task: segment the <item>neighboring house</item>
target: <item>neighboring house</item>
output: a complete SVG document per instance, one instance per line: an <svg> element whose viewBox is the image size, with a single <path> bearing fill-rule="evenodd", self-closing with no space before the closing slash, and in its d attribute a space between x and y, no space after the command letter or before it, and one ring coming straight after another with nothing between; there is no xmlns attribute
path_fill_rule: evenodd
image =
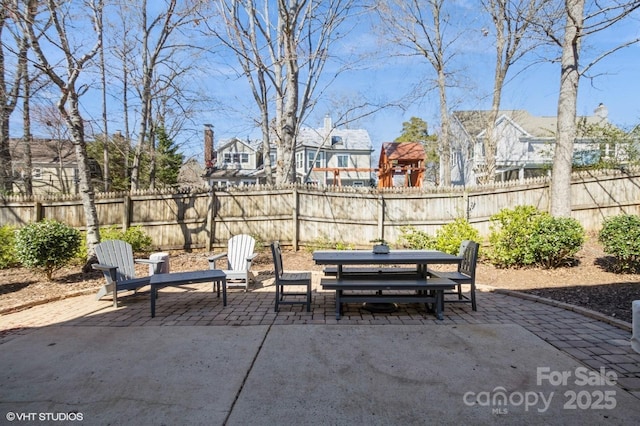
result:
<svg viewBox="0 0 640 426"><path fill-rule="evenodd" d="M425 152L424 147L421 143L415 142L387 142L382 144L378 168L378 174L379 178L378 187L391 187L395 186L414 187L418 187L422 186L425 172Z"/></svg>
<svg viewBox="0 0 640 426"><path fill-rule="evenodd" d="M251 185L260 183L264 177L262 154L262 141L255 140L253 141L249 140L243 141L237 138L231 138L233 139L221 141L213 156L214 162L205 172L204 177L212 187L216 186L221 187L241 185Z"/></svg>
<svg viewBox="0 0 640 426"><path fill-rule="evenodd" d="M372 184L371 165L372 144L367 131L360 129L334 129L330 118L326 116L323 129L300 128L294 155L297 180L326 185L370 186ZM234 138L220 143L211 156L211 166L207 168L204 177L211 186L223 186L256 184L265 182L262 141L258 140L251 141ZM270 159L275 174L276 149L273 145L270 152Z"/></svg>
<svg viewBox="0 0 640 426"><path fill-rule="evenodd" d="M24 155L26 144L22 139L10 139L10 148L12 161L14 193L25 194L25 179L30 173L32 183L33 195L43 195L60 193L67 194L76 194L79 190L79 178L74 144L70 141L51 139L33 139L30 145L31 157L31 171L27 166ZM92 180L102 180L101 168L97 161L90 159L89 164Z"/></svg>
<svg viewBox="0 0 640 426"><path fill-rule="evenodd" d="M200 188L206 183L203 179L203 175L204 171L203 167L196 158L190 158L182 164L179 171L178 180L178 185L183 188L187 187L194 188Z"/></svg>
<svg viewBox="0 0 640 426"><path fill-rule="evenodd" d="M497 149L496 156L496 180L509 180L540 176L549 173L553 162L554 143L556 139L557 117L542 117L534 116L523 110L499 110L495 131ZM452 183L459 185L472 185L476 182L485 160L484 149L485 130L489 111L455 111L451 123L452 169ZM609 151L615 147L601 147L601 143L590 138L577 138L574 144L574 163L587 165L599 159L601 154L605 155L614 154ZM606 108L601 104L592 116L577 117L578 122L595 125L608 125Z"/></svg>
<svg viewBox="0 0 640 426"><path fill-rule="evenodd" d="M345 129L333 127L331 118L327 116L324 120L324 127L316 129L308 128L301 128L298 137L298 141L295 154L296 172L299 181L316 183L322 185L369 186L373 184L371 161L371 155L373 151L372 143L367 131L363 129Z"/></svg>

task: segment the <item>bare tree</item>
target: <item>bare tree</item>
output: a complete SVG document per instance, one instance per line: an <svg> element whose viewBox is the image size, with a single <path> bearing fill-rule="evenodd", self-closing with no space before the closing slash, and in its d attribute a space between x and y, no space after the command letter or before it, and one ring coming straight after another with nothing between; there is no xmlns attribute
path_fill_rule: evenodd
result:
<svg viewBox="0 0 640 426"><path fill-rule="evenodd" d="M253 97L260 112L260 117L256 120L261 128L263 140L263 154L267 179L271 180L271 167L269 153L273 141L277 150L276 184L296 181L295 156L296 141L300 126L314 106L324 68L330 58L329 51L335 41L349 32L340 30L345 21L354 11L354 0L279 0L272 2L264 0L218 0L219 15L222 19L223 29L211 28L213 35L233 51L250 85Z"/></svg>
<svg viewBox="0 0 640 426"><path fill-rule="evenodd" d="M489 14L495 30L495 64L492 97L491 108L487 117L485 135L483 140L485 161L479 176L482 183L491 183L495 181L497 140L495 133L496 122L500 108L502 92L510 68L527 54L540 45L541 41L534 36L537 29L536 22L543 17L554 20L557 13L544 9L550 9L556 2L552 0L483 0L482 5Z"/></svg>
<svg viewBox="0 0 640 426"><path fill-rule="evenodd" d="M16 30L15 13L15 6L11 0L0 0L0 192L11 192L13 187L12 162L9 145L10 131L10 117L16 107L22 81L27 68L27 60L28 40L23 34ZM7 63L5 59L10 51L15 60L14 67ZM9 32L9 37L6 36L5 30Z"/></svg>
<svg viewBox="0 0 640 426"><path fill-rule="evenodd" d="M180 30L189 25L197 25L196 11L200 10L202 3L196 0L180 2L176 0L165 0L161 2L154 2L153 7L149 7L147 0L143 0L135 9L134 13L138 14L138 19L140 34L139 46L140 52L137 70L140 74L138 81L134 82L140 102L140 110L138 126L137 142L131 170L131 190L140 189L140 172L141 158L146 142L151 140L149 136L153 119L153 101L157 94L166 88L165 83L171 84L176 75L184 74L189 67L185 57L186 52L198 49L185 37L180 38ZM149 14L150 9L158 11L154 14ZM153 151L153 145L148 148Z"/></svg>
<svg viewBox="0 0 640 426"><path fill-rule="evenodd" d="M23 142L24 146L23 153L24 171L23 175L25 192L27 196L33 196L32 160L31 143L32 142L31 127L31 117L30 113L31 105L31 83L29 69L27 65L22 81L23 93L22 114L23 112Z"/></svg>
<svg viewBox="0 0 640 426"><path fill-rule="evenodd" d="M594 65L606 57L623 48L639 42L640 38L631 39L597 55L589 62L583 65L579 59L583 42L588 37L611 27L629 16L640 7L640 1L636 0L625 2L615 1L602 5L598 2L590 3L588 8L585 7L585 0L565 0L565 23L564 34L562 38L551 36L562 49L560 87L558 102L557 131L551 182L551 215L562 217L571 217L571 176L573 157L573 147L576 136L576 110L578 89L580 78Z"/></svg>
<svg viewBox="0 0 640 426"><path fill-rule="evenodd" d="M110 181L109 154L109 137L107 113L107 86L106 79L105 56L104 30L99 33L101 47L99 51L99 60L101 81L102 103L102 120L104 140L103 145L103 187L105 192L110 191ZM104 23L104 10L101 9L98 16L100 27L104 29L103 21Z"/></svg>
<svg viewBox="0 0 640 426"><path fill-rule="evenodd" d="M427 60L435 73L434 81L438 92L441 127L438 144L440 185L451 186L451 151L448 88L451 83L452 70L450 64L456 53L456 44L463 34L462 30L450 32L452 28L450 16L445 7L451 2L444 0L387 0L377 4L376 10L385 27L387 36L391 38L393 43L413 55L417 55Z"/></svg>
<svg viewBox="0 0 640 426"><path fill-rule="evenodd" d="M38 9L38 2L34 0L29 2L21 16L21 20L29 37L32 49L37 57L38 66L60 91L60 97L57 103L57 107L69 130L71 139L74 145L78 164L79 190L82 201L86 224L86 237L88 256L85 270L95 257L95 247L99 242L99 226L85 140L85 122L80 111L80 97L87 90L87 86L79 81L85 68L89 66L101 47L101 22L99 15L103 7L103 0L88 0L83 2L47 0L43 5L42 11ZM83 23L86 27L79 39L67 31L70 27L76 28ZM92 46L87 47L84 42L89 38L90 30L94 33L96 38ZM54 62L53 58L59 55L63 58L61 63ZM52 22L52 27L48 28L48 22ZM88 20L82 22L82 16Z"/></svg>

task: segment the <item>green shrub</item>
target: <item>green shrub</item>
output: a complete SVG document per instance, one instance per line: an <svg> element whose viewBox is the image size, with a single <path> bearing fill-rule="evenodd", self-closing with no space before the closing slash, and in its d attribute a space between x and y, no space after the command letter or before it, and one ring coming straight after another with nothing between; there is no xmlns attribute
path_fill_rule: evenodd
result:
<svg viewBox="0 0 640 426"><path fill-rule="evenodd" d="M436 239L425 232L418 230L413 226L404 226L400 228L400 235L399 242L403 247L413 249L434 249L436 245Z"/></svg>
<svg viewBox="0 0 640 426"><path fill-rule="evenodd" d="M80 245L74 257L71 261L71 265L80 265L84 266L87 260L88 254L86 239L86 233L82 233Z"/></svg>
<svg viewBox="0 0 640 426"><path fill-rule="evenodd" d="M536 223L538 227L531 236L527 246L533 263L546 268L552 268L560 266L579 251L584 241L585 233L581 224L576 220L572 218L564 218L544 215L539 217Z"/></svg>
<svg viewBox="0 0 640 426"><path fill-rule="evenodd" d="M0 269L5 269L15 266L20 263L15 254L15 234L16 230L13 226L5 225L0 228Z"/></svg>
<svg viewBox="0 0 640 426"><path fill-rule="evenodd" d="M491 217L491 233L489 237L490 244L489 257L496 266L503 267L518 267L536 265L549 268L560 266L580 249L584 241L584 230L578 222L571 218L554 218L547 213L543 212L532 206L518 206L513 209L504 209Z"/></svg>
<svg viewBox="0 0 640 426"><path fill-rule="evenodd" d="M616 272L635 272L640 271L640 216L636 215L623 215L625 214L606 218L603 223L603 227L600 231L598 237L599 241L603 244L603 248L606 253L614 257L615 261L612 270Z"/></svg>
<svg viewBox="0 0 640 426"><path fill-rule="evenodd" d="M48 280L52 280L53 273L66 265L75 255L81 244L81 233L77 230L57 221L45 220L27 225L16 232L15 245L16 256L24 266L40 270L44 272Z"/></svg>
<svg viewBox="0 0 640 426"><path fill-rule="evenodd" d="M471 240L476 242L480 242L480 235L477 229L473 228L469 222L464 218L458 218L451 222L446 224L436 231L436 236L435 247L436 249L446 253L457 255L459 251L460 245L463 240Z"/></svg>
<svg viewBox="0 0 640 426"><path fill-rule="evenodd" d="M119 227L113 225L111 226L100 229L100 233L101 241L112 240L121 240L130 244L134 253L145 252L151 250L152 240L150 236L148 236L140 226L135 226L127 228L127 230L123 232Z"/></svg>
<svg viewBox="0 0 640 426"><path fill-rule="evenodd" d="M529 250L529 240L537 228L537 220L542 216L547 214L540 211L536 208L532 206L518 206L513 209L503 209L498 213L490 217L490 228L491 232L489 236L490 248L488 255L490 259L496 266L503 267L531 265L534 261Z"/></svg>

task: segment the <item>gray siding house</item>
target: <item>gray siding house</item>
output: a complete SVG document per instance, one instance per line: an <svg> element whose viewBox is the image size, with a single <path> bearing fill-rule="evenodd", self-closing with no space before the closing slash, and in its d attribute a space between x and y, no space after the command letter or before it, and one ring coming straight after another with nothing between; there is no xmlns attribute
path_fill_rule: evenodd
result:
<svg viewBox="0 0 640 426"><path fill-rule="evenodd" d="M504 110L499 112L496 122L495 133L497 146L496 159L496 180L509 180L540 176L548 174L552 165L556 135L557 117L535 116L524 110ZM452 145L452 183L459 185L474 185L478 178L478 174L485 161L484 144L488 111L455 111L452 116L451 127ZM617 155L615 151L618 147L587 137L577 137L574 146L574 163L587 165L599 157ZM578 122L589 125L606 126L608 122L606 108L601 104L595 111L593 116L585 116L577 117Z"/></svg>

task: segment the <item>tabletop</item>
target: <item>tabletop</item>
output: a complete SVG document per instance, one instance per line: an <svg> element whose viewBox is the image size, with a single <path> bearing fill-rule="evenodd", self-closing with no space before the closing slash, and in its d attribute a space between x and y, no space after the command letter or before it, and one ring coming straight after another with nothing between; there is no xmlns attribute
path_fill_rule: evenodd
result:
<svg viewBox="0 0 640 426"><path fill-rule="evenodd" d="M221 280L226 277L225 273L221 270L199 270L197 271L174 272L170 273L158 274L151 275L150 279L150 283L159 285L163 284L179 282L179 283L200 282L212 280Z"/></svg>
<svg viewBox="0 0 640 426"><path fill-rule="evenodd" d="M379 264L427 264L431 263L450 264L458 264L462 259L462 257L435 250L392 250L388 253L382 254L377 254L370 250L324 250L320 251L314 251L312 257L316 264L336 265Z"/></svg>

